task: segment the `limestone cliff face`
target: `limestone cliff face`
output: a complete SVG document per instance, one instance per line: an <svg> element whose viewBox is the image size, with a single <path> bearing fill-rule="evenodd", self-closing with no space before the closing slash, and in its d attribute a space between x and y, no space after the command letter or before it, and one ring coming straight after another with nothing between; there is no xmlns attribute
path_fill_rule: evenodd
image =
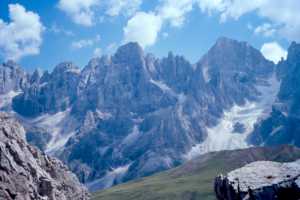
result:
<svg viewBox="0 0 300 200"><path fill-rule="evenodd" d="M292 200L298 200L300 197L300 162L298 161L290 163L280 163L268 161L257 161L259 162L254 162L243 167L235 170L231 172L226 176L220 176L215 179L215 190L216 196L218 200L272 200L274 199L283 200L287 199Z"/></svg>
<svg viewBox="0 0 300 200"><path fill-rule="evenodd" d="M25 132L22 126L15 120L8 115L0 112L0 199L13 200L70 200L84 200L89 199L89 195L84 187L79 182L75 176L59 161L43 154L35 148L27 144L25 140Z"/></svg>

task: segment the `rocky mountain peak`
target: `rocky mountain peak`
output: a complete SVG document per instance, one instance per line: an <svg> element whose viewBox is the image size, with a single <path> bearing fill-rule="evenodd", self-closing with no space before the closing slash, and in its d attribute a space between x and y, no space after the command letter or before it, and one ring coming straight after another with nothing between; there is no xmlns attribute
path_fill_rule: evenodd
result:
<svg viewBox="0 0 300 200"><path fill-rule="evenodd" d="M41 69L37 69L31 74L30 79L30 84L38 83L43 75L43 71Z"/></svg>
<svg viewBox="0 0 300 200"><path fill-rule="evenodd" d="M111 63L111 59L110 56L105 55L99 58L94 58L90 60L87 66L94 68L100 65L109 65Z"/></svg>
<svg viewBox="0 0 300 200"><path fill-rule="evenodd" d="M13 61L9 60L1 65L0 63L0 94L4 94L10 91L15 91L20 90L25 87L27 80L27 74Z"/></svg>
<svg viewBox="0 0 300 200"><path fill-rule="evenodd" d="M203 57L202 62L204 61L203 60L207 60L208 58L212 59L220 65L219 67L223 66L226 67L231 67L235 65L240 65L238 66L243 67L244 62L252 62L252 63L247 63L251 65L253 62L258 62L265 61L264 57L263 56L260 52L260 51L254 48L246 42L241 42L231 39L224 37L220 37L217 41L204 57Z"/></svg>
<svg viewBox="0 0 300 200"><path fill-rule="evenodd" d="M288 49L288 58L286 59L297 62L298 63L300 63L300 44L296 43L297 42L292 42L289 48Z"/></svg>
<svg viewBox="0 0 300 200"><path fill-rule="evenodd" d="M118 48L118 49L113 58L114 63L123 64L121 63L125 64L137 66L142 66L144 62L144 53L142 48L138 43L134 42L130 42Z"/></svg>
<svg viewBox="0 0 300 200"><path fill-rule="evenodd" d="M246 42L237 41L237 40L223 36L221 37L219 37L216 42L215 45L216 46L222 47L229 46L240 46L242 45L250 47L252 46L250 45Z"/></svg>
<svg viewBox="0 0 300 200"><path fill-rule="evenodd" d="M67 73L67 72L79 74L80 73L80 69L74 64L71 62L63 62L59 64L54 68L54 69L52 73L53 74L60 74Z"/></svg>
<svg viewBox="0 0 300 200"><path fill-rule="evenodd" d="M98 67L101 66L110 65L111 63L111 57L106 55L101 56L103 57L94 58L90 60L88 64L83 70L84 71L93 69L94 70L96 70L94 69Z"/></svg>
<svg viewBox="0 0 300 200"><path fill-rule="evenodd" d="M4 61L3 66L6 67L15 68L19 68L19 66L16 62L12 60L9 60L5 62Z"/></svg>

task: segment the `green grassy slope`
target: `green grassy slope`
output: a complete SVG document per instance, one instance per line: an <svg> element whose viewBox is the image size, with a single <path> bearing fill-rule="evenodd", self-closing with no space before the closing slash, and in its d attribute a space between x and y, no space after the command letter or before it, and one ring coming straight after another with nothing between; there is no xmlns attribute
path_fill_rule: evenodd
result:
<svg viewBox="0 0 300 200"><path fill-rule="evenodd" d="M218 174L222 173L224 174L234 169L241 167L250 162L261 160L267 160L283 162L293 161L300 158L300 149L289 146L279 146L281 147L263 148L253 148L241 150L215 152L204 155L186 163L176 168L131 182L113 187L109 189L98 192L93 195L93 200L197 200L202 199L207 200L211 200L215 199L213 188L213 183L214 179Z"/></svg>

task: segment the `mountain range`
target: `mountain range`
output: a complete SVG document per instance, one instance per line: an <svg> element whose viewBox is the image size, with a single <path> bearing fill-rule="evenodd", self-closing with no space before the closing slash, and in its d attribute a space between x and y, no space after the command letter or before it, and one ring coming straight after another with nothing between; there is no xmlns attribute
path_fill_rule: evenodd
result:
<svg viewBox="0 0 300 200"><path fill-rule="evenodd" d="M181 56L177 56L170 52L167 57L160 59L151 54L146 54L137 43L129 43L120 47L114 55L93 59L82 69L70 62L65 62L56 66L52 72L37 70L29 74L12 61L0 65L0 109L12 113L25 128L27 140L48 154L55 156L63 161L91 191L107 188L113 185L169 169L208 152L269 145L288 144L300 146L300 103L300 45L293 42L289 48L287 59L280 61L277 65L265 59L261 53L246 42L240 42L222 36L196 64L192 64Z"/></svg>

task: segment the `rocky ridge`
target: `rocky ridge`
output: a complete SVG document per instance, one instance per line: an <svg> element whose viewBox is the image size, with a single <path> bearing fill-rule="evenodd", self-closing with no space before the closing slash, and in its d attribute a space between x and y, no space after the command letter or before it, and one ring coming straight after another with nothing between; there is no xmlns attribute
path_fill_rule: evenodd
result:
<svg viewBox="0 0 300 200"><path fill-rule="evenodd" d="M89 195L86 189L79 182L75 175L71 173L65 165L60 161L50 157L42 153L37 149L26 143L25 138L25 132L22 126L10 116L4 113L0 113L0 199L13 200L71 200L85 200L89 199Z"/></svg>

